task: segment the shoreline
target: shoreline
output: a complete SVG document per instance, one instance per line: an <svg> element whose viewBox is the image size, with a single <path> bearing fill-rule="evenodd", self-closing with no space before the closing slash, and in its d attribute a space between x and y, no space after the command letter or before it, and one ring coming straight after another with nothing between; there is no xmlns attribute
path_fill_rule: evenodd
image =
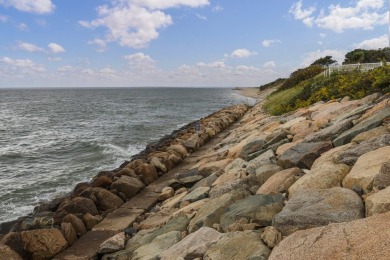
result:
<svg viewBox="0 0 390 260"><path fill-rule="evenodd" d="M257 100L259 98L260 94L259 88L257 87L238 87L233 89L235 91L241 95L245 97L247 97L252 98Z"/></svg>

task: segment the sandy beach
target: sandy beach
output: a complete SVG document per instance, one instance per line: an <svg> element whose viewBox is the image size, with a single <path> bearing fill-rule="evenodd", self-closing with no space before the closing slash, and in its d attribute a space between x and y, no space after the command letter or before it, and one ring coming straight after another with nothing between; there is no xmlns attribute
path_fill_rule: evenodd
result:
<svg viewBox="0 0 390 260"><path fill-rule="evenodd" d="M252 98L257 99L259 96L259 88L257 87L245 87L241 88L235 88L234 90L241 94L243 96Z"/></svg>

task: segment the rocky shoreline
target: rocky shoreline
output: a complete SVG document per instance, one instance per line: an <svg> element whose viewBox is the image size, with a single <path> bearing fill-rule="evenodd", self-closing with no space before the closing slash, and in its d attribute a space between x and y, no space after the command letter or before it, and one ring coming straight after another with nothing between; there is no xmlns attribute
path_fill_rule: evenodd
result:
<svg viewBox="0 0 390 260"><path fill-rule="evenodd" d="M390 95L373 94L360 100L345 99L319 103L281 116L270 116L262 110L262 100L267 93L263 93L254 107L239 105L226 108L200 120L202 130L196 133L194 122L151 145L117 169L100 173L89 183L79 183L71 195L38 207L32 217L19 220L1 240L0 253L8 259L256 259L390 259L390 249L387 245L390 234L390 135Z"/></svg>

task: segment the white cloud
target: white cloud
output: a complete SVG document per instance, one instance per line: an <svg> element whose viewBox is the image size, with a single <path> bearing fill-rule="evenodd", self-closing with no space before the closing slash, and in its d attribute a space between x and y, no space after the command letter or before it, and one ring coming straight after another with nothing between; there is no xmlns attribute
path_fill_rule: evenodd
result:
<svg viewBox="0 0 390 260"><path fill-rule="evenodd" d="M316 8L315 7L311 7L304 9L302 7L302 0L300 0L292 5L289 11L289 13L291 13L293 14L295 19L298 20L302 20L304 24L305 24L310 27L313 25L313 19L312 15L316 10Z"/></svg>
<svg viewBox="0 0 390 260"><path fill-rule="evenodd" d="M49 57L48 60L54 62L62 61L62 58L60 57Z"/></svg>
<svg viewBox="0 0 390 260"><path fill-rule="evenodd" d="M149 42L158 38L159 34L159 30L172 24L172 17L162 11L163 9L185 6L194 8L204 6L209 4L209 0L129 0L127 1L120 0L116 1L112 1L112 6L102 5L97 8L98 18L91 21L79 21L80 25L86 28L90 28L103 27L108 28L104 38L99 39L100 42L94 42L99 46L103 45L102 41L106 44L112 42L118 42L121 46L133 48L143 48L147 46Z"/></svg>
<svg viewBox="0 0 390 260"><path fill-rule="evenodd" d="M364 49L375 49L384 48L389 46L389 36L386 34L379 37L371 39L365 40L355 45L355 48Z"/></svg>
<svg viewBox="0 0 390 260"><path fill-rule="evenodd" d="M140 52L133 54L124 56L124 57L128 62L132 70L132 71L143 74L148 74L152 73L156 71L156 61L149 56L141 52Z"/></svg>
<svg viewBox="0 0 390 260"><path fill-rule="evenodd" d="M234 50L230 56L230 57L237 58L244 58L256 55L258 54L256 52L252 52L246 49L236 49L238 50Z"/></svg>
<svg viewBox="0 0 390 260"><path fill-rule="evenodd" d="M263 65L263 67L268 67L269 68L276 67L276 65L275 61L268 61L267 63L266 61Z"/></svg>
<svg viewBox="0 0 390 260"><path fill-rule="evenodd" d="M34 44L30 43L22 42L18 42L17 44L17 48L24 51L31 52L43 52L44 50L44 49Z"/></svg>
<svg viewBox="0 0 390 260"><path fill-rule="evenodd" d="M0 15L0 22L5 23L8 21L8 17L4 15Z"/></svg>
<svg viewBox="0 0 390 260"><path fill-rule="evenodd" d="M308 66L318 59L327 56L332 56L332 60L333 59L340 63L344 60L345 55L347 52L348 51L340 50L318 50L311 52L307 53L304 55L304 59L302 63L302 66Z"/></svg>
<svg viewBox="0 0 390 260"><path fill-rule="evenodd" d="M196 14L197 18L201 19L202 20L207 21L207 17L199 14L197 12Z"/></svg>
<svg viewBox="0 0 390 260"><path fill-rule="evenodd" d="M25 23L21 23L17 25L16 28L21 31L28 31L29 28L28 27Z"/></svg>
<svg viewBox="0 0 390 260"><path fill-rule="evenodd" d="M50 52L53 53L61 53L65 52L65 50L61 45L54 43L49 43L48 46Z"/></svg>
<svg viewBox="0 0 390 260"><path fill-rule="evenodd" d="M18 10L24 12L40 14L45 14L50 13L54 11L55 7L51 0L0 0L0 5L2 5L8 7L13 7Z"/></svg>
<svg viewBox="0 0 390 260"><path fill-rule="evenodd" d="M56 70L59 72L69 72L74 70L75 69L71 66L63 66L59 68Z"/></svg>
<svg viewBox="0 0 390 260"><path fill-rule="evenodd" d="M214 12L219 12L223 11L224 8L220 5L217 5L213 7L212 10Z"/></svg>
<svg viewBox="0 0 390 260"><path fill-rule="evenodd" d="M321 33L320 32L319 37L323 39L327 37L327 34L323 33Z"/></svg>
<svg viewBox="0 0 390 260"><path fill-rule="evenodd" d="M16 77L23 78L28 75L33 77L46 71L46 69L41 65L33 62L32 60L28 59L13 59L8 57L4 57L0 59L0 70L4 77L5 76L9 76L12 78Z"/></svg>
<svg viewBox="0 0 390 260"><path fill-rule="evenodd" d="M101 39L95 39L91 41L88 41L88 44L93 45L97 46L96 47L95 51L99 52L103 52L106 51L107 47L107 45L106 41L105 41Z"/></svg>
<svg viewBox="0 0 390 260"><path fill-rule="evenodd" d="M224 62L222 61L214 61L216 62L206 63L202 62L198 62L196 65L197 67L201 67L216 68L225 68L226 66Z"/></svg>
<svg viewBox="0 0 390 260"><path fill-rule="evenodd" d="M321 10L320 14L316 16L314 15L315 7L310 7L306 9L301 8L303 7L302 0L300 0L292 5L290 11L296 20L302 20L305 25L309 27L315 25L320 28L331 30L340 33L347 29L360 29L369 30L378 25L383 25L388 23L388 13L384 5L384 0L359 0L355 1L353 6L344 7L339 4L335 5L333 4L328 7L328 14L325 10Z"/></svg>
<svg viewBox="0 0 390 260"><path fill-rule="evenodd" d="M164 9L183 6L188 6L194 8L209 5L209 0L131 0L128 2L131 2L139 6L145 7L149 9L155 10L156 9Z"/></svg>
<svg viewBox="0 0 390 260"><path fill-rule="evenodd" d="M267 48L268 47L269 47L274 44L278 43L282 43L281 42L280 40L266 40L268 39L262 41L262 45Z"/></svg>

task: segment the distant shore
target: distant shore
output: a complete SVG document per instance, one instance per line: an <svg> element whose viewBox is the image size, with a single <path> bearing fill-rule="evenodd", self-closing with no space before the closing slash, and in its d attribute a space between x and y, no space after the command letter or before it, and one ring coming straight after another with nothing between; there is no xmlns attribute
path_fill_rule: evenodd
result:
<svg viewBox="0 0 390 260"><path fill-rule="evenodd" d="M232 89L236 91L241 95L247 97L253 98L256 99L260 96L259 93L259 88L257 87L239 87Z"/></svg>

